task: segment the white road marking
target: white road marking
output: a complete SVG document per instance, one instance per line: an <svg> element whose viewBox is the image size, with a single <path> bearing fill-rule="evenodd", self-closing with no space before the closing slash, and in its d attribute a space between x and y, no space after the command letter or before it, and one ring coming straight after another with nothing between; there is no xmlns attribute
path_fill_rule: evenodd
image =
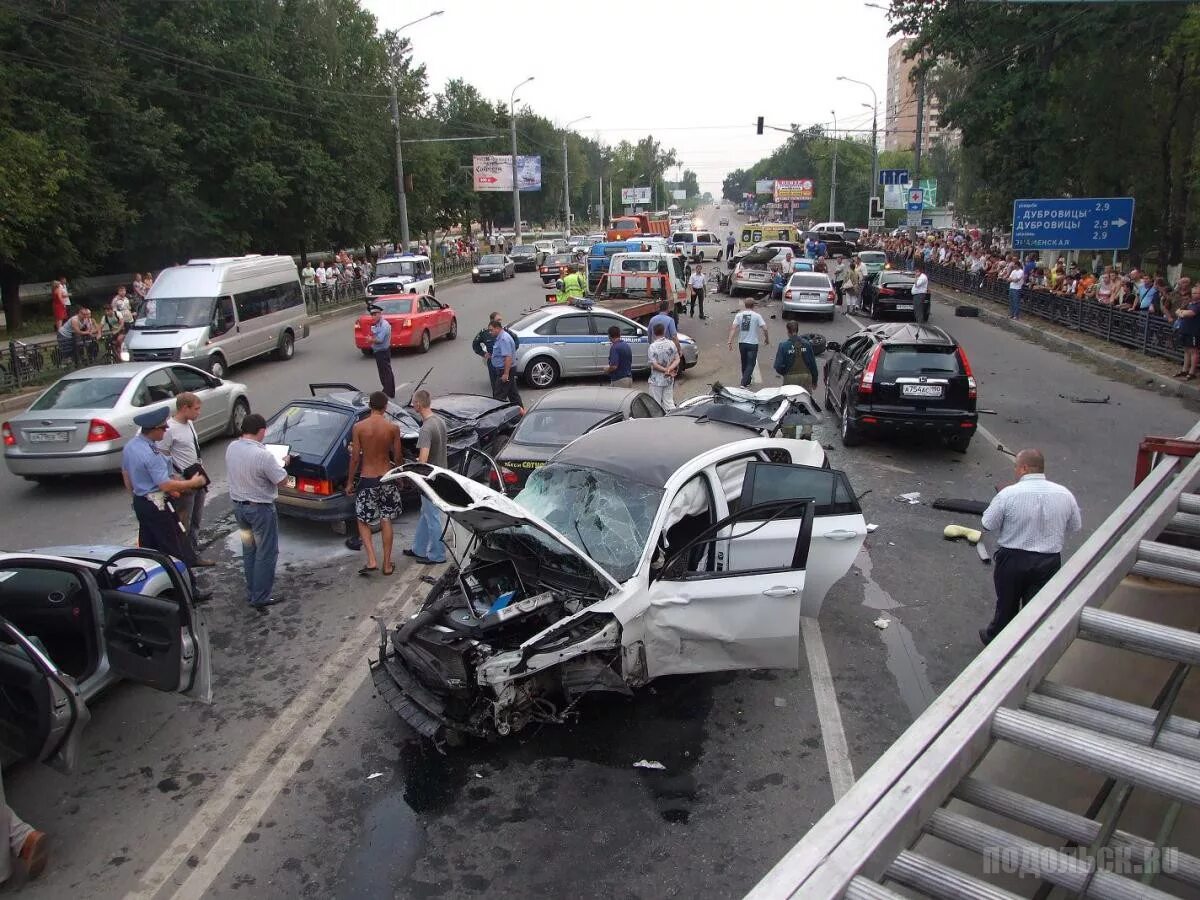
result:
<svg viewBox="0 0 1200 900"><path fill-rule="evenodd" d="M851 788L855 779L830 668L818 619L808 617L801 617L802 636L812 683L834 801L838 801Z"/></svg>
<svg viewBox="0 0 1200 900"><path fill-rule="evenodd" d="M173 898L200 897L227 864L242 842L329 727L367 675L366 656L377 644L377 624L368 616L335 653L326 660L302 692L294 698L244 756L219 788L208 798L142 877L138 887L126 895L126 900L150 900L168 887L176 887ZM398 583L379 603L374 616L389 624L402 617L401 603L421 582L419 577L430 572L425 567L413 566L413 574ZM175 872L194 854L202 856L199 865L175 880ZM265 773L259 774L265 762L286 742L287 749ZM199 850L216 828L222 834L206 854ZM250 790L254 790L226 823L227 809ZM291 741L287 738L300 723L307 723Z"/></svg>

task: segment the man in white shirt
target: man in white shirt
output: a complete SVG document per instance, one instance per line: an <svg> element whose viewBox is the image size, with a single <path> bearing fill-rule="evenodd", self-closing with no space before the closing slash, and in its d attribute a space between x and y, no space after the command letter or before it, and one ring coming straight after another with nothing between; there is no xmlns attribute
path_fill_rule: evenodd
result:
<svg viewBox="0 0 1200 900"><path fill-rule="evenodd" d="M769 339L764 319L754 308L755 302L754 298L745 298L744 309L734 316L728 339L728 347L732 351L735 335L738 341L741 369L741 386L746 389L751 383L756 364L760 341L769 346Z"/></svg>
<svg viewBox="0 0 1200 900"><path fill-rule="evenodd" d="M1081 514L1075 498L1066 487L1046 480L1044 456L1038 449L1024 449L1017 454L1015 465L1017 481L998 492L983 514L982 523L987 530L996 534L998 548L994 557L995 612L992 622L979 632L980 640L987 645L1042 588L1060 568L1062 550L1067 533L1081 530Z"/></svg>
<svg viewBox="0 0 1200 900"><path fill-rule="evenodd" d="M928 322L930 311L930 295L929 280L925 272L923 262L917 262L914 267L916 278L912 288L912 295L914 303L914 321L920 323Z"/></svg>
<svg viewBox="0 0 1200 900"><path fill-rule="evenodd" d="M198 436L193 423L199 418L202 402L196 394L182 391L175 399L176 410L174 415L167 420L165 433L157 445L159 452L169 457L173 468L178 477L185 480L204 472L200 456ZM172 501L181 523L186 530L185 540L189 541L196 556L195 567L208 567L216 565L213 561L200 558L198 541L207 486L196 490L183 492Z"/></svg>
<svg viewBox="0 0 1200 900"><path fill-rule="evenodd" d="M1010 314L1009 318L1015 320L1019 318L1021 292L1025 282L1025 270L1018 262L1012 268L1007 277L1009 289Z"/></svg>
<svg viewBox="0 0 1200 900"><path fill-rule="evenodd" d="M705 319L704 308L704 299L706 284L706 277L701 266L697 265L689 279L690 296L689 317L695 317L697 301L699 304L699 319Z"/></svg>

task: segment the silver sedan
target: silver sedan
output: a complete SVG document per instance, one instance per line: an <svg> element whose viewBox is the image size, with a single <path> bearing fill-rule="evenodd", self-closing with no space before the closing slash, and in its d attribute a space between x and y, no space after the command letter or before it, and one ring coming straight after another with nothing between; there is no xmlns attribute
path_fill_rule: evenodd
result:
<svg viewBox="0 0 1200 900"><path fill-rule="evenodd" d="M222 435L235 435L249 411L246 386L241 383L220 379L184 363L124 363L83 369L68 374L44 391L27 410L2 423L4 459L11 472L37 482L56 476L120 471L123 446L139 432L133 418L159 406L174 412L174 398L181 392L195 393L204 404L195 428L201 441Z"/></svg>

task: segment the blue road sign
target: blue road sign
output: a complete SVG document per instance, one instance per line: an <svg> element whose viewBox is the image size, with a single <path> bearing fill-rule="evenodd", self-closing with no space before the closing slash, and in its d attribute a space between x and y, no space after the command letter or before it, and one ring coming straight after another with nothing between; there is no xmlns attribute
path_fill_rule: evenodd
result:
<svg viewBox="0 0 1200 900"><path fill-rule="evenodd" d="M904 185L910 183L909 170L905 169L881 169L879 172L879 185Z"/></svg>
<svg viewBox="0 0 1200 900"><path fill-rule="evenodd" d="M1115 198L1027 199L1014 200L1012 248L1018 250L1056 249L1069 250L1127 250L1130 246L1135 202L1133 197Z"/></svg>
<svg viewBox="0 0 1200 900"><path fill-rule="evenodd" d="M933 219L928 217L921 219L921 226L924 227L929 228L933 226Z"/></svg>
<svg viewBox="0 0 1200 900"><path fill-rule="evenodd" d="M907 210L910 213L921 213L924 208L924 191L919 188L911 188L906 192Z"/></svg>

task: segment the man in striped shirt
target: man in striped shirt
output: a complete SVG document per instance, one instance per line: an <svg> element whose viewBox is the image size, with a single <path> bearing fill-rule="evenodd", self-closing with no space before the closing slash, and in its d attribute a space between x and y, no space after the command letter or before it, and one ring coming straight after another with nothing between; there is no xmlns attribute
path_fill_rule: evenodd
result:
<svg viewBox="0 0 1200 900"><path fill-rule="evenodd" d="M983 527L997 535L998 548L994 557L994 583L997 597L994 617L990 625L978 632L982 642L987 645L1040 590L1060 568L1062 547L1067 533L1081 530L1081 514L1075 498L1066 487L1046 480L1044 455L1038 449L1024 449L1016 455L1016 482L999 491L983 514Z"/></svg>

